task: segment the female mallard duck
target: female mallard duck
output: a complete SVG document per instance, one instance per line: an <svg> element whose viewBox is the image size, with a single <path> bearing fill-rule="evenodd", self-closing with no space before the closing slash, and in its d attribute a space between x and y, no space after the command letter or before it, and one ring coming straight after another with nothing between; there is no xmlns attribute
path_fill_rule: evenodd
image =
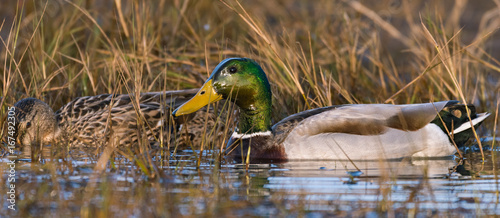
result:
<svg viewBox="0 0 500 218"><path fill-rule="evenodd" d="M80 97L63 106L55 113L46 103L35 98L28 98L21 100L14 105L16 112L16 138L19 144L24 146L37 144L46 145L55 142L61 142L70 146L88 146L93 147L109 143L127 146L133 144L137 144L139 140L145 139L151 142L160 142L166 140L167 133L172 133L174 128L174 121L170 116L170 110L189 100L198 90L187 90L146 93L142 93L138 100L127 94L105 94L94 96ZM185 117L181 120L177 120L177 124L184 123L190 130L180 130L176 138L178 142L183 140L182 134L187 133L190 141L201 141L200 133L190 133L204 128L205 123L198 120L208 117L207 130L215 125L215 117L196 114L194 117Z"/></svg>
<svg viewBox="0 0 500 218"><path fill-rule="evenodd" d="M195 96L174 111L172 115L177 116L191 113L208 104L223 99L229 99L240 107L239 124L228 142L228 153L235 142L243 145L231 152L233 156L243 157L250 151L250 159L269 159L278 160L301 159L354 159L358 160L389 159L408 157L435 157L452 155L457 151L451 140L463 142L470 137L471 122L475 127L487 117L488 113L476 114L473 106L469 106L472 122L467 117L466 106L457 105L457 101L446 101L433 103L401 105L377 104L343 105L308 110L288 117L271 127L271 94L269 82L261 67L253 60L245 58L231 58L221 62Z"/></svg>

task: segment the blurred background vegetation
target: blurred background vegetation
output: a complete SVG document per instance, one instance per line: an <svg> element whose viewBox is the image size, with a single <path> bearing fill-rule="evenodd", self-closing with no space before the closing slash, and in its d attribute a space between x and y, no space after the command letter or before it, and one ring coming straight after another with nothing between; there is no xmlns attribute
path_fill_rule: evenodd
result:
<svg viewBox="0 0 500 218"><path fill-rule="evenodd" d="M200 87L217 63L227 57L249 57L258 61L267 73L273 87L276 120L305 109L335 104L354 103L413 103L453 99L463 100L481 107L480 111L495 111L500 88L499 71L500 39L497 30L500 24L499 1L483 1L479 4L473 1L404 1L388 0L375 2L369 1L243 1L136 1L97 1L93 0L77 1L52 0L48 1L4 1L0 10L1 29L0 60L2 106L9 105L28 96L40 98L56 108L76 97L106 93L146 92Z"/></svg>

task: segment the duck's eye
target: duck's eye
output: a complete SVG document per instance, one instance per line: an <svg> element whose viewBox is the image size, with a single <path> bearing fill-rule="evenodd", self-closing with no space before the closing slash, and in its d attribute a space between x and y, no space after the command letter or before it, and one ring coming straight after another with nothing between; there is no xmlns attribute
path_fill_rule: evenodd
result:
<svg viewBox="0 0 500 218"><path fill-rule="evenodd" d="M462 117L462 112L461 111L457 109L457 110L452 111L452 113L455 117L460 118Z"/></svg>
<svg viewBox="0 0 500 218"><path fill-rule="evenodd" d="M238 71L236 67L232 66L234 67L230 67L229 70L229 72L232 74L236 73Z"/></svg>
<svg viewBox="0 0 500 218"><path fill-rule="evenodd" d="M25 129L26 128L27 129L31 127L31 122L27 122L26 125Z"/></svg>
<svg viewBox="0 0 500 218"><path fill-rule="evenodd" d="M200 96L201 95L205 94L205 90L204 90L200 92Z"/></svg>

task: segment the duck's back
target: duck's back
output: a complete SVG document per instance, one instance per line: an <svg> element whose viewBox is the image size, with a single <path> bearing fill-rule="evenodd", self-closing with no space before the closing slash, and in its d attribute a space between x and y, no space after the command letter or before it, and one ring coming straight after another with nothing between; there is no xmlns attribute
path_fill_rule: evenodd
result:
<svg viewBox="0 0 500 218"><path fill-rule="evenodd" d="M179 123L185 122L190 118L181 117L174 120L171 116L172 109L177 107L189 99L195 94L197 90L184 90L180 91L171 91L165 92L143 93L136 99L134 95L122 94L106 94L77 98L60 109L56 113L61 129L64 129L63 138L73 146L98 146L104 143L115 143L126 146L137 144L141 141L157 143L175 137L170 135L178 128Z"/></svg>
<svg viewBox="0 0 500 218"><path fill-rule="evenodd" d="M423 104L399 105L376 104L358 105L348 105L330 109L308 117L299 122L287 135L283 141L288 159L379 159L389 159L413 156L448 156L454 154L456 149L450 141L447 134L437 125L431 123L442 109L448 106L456 104L456 100Z"/></svg>

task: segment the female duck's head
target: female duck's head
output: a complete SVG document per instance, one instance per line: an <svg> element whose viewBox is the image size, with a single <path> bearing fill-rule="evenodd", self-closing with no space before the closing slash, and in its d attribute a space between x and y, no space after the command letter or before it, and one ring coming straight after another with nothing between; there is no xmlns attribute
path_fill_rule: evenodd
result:
<svg viewBox="0 0 500 218"><path fill-rule="evenodd" d="M177 116L191 113L210 103L223 99L227 99L232 101L244 111L257 111L269 108L271 100L271 92L269 83L265 74L260 66L253 60L246 58L230 58L219 63L197 94L190 100L175 110L173 114Z"/></svg>
<svg viewBox="0 0 500 218"><path fill-rule="evenodd" d="M41 143L44 144L49 144L56 137L59 132L58 129L56 116L51 108L44 102L35 98L27 98L21 100L14 104L15 112L15 124L16 128L15 135L16 140L23 146L32 145Z"/></svg>

